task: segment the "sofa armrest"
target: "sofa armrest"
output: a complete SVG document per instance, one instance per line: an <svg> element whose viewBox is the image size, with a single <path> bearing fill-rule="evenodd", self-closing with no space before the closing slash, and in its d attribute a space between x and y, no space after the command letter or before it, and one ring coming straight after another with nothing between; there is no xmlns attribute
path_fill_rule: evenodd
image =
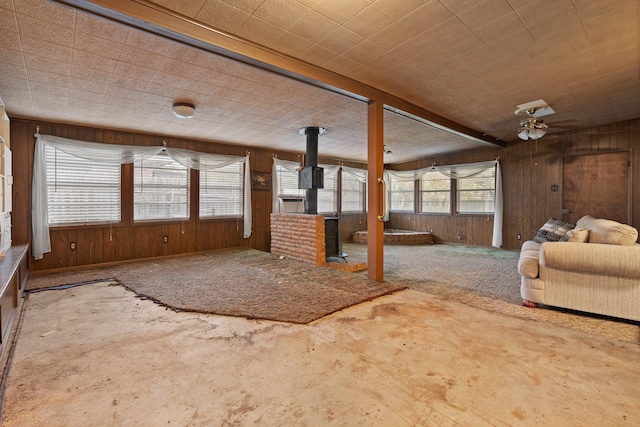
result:
<svg viewBox="0 0 640 427"><path fill-rule="evenodd" d="M540 246L540 265L549 268L558 270L600 274L604 275L625 277L640 278L640 245L627 246L591 243L545 242Z"/></svg>

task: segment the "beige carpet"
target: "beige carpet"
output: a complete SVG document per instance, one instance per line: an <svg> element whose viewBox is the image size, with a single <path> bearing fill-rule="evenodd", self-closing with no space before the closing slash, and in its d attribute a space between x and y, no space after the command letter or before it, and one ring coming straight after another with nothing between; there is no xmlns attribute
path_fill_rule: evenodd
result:
<svg viewBox="0 0 640 427"><path fill-rule="evenodd" d="M236 249L204 253L190 256L129 263L113 267L87 270L78 272L36 276L29 280L28 288L32 289L112 278L144 299L150 299L174 310L216 314L297 323L307 323L350 306L404 289L405 285L392 282L377 283L349 273L286 258L281 259L268 253L249 249Z"/></svg>

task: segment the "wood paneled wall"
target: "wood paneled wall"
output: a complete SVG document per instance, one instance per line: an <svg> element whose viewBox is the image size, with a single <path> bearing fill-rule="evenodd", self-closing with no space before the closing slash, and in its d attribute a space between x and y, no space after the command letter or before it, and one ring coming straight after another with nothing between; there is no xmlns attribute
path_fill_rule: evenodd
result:
<svg viewBox="0 0 640 427"><path fill-rule="evenodd" d="M560 192L551 191L551 185L561 186L563 156L613 151L631 151L632 226L640 227L640 118L605 126L553 135L534 141L522 141L503 148L485 148L418 160L391 167L399 170L416 169L434 164L441 165L487 161L499 157L502 169L505 209L503 235L504 249L519 249L524 240L531 239L542 224L551 217L561 217ZM253 233L251 239L242 238L243 222L235 219L199 221L193 217L188 221L147 224L135 224L125 217L122 223L114 226L60 227L51 229L53 251L42 260L35 261L30 257L29 269L33 271L58 269L160 256L181 254L233 247L249 247L269 252L270 236L271 191L252 191ZM12 238L15 245L31 241L31 182L36 126L41 133L82 140L118 144L145 145L160 145L165 140L170 146L212 153L243 156L248 149L251 153L251 166L254 171L271 172L273 156L295 161L300 153L290 153L183 139L25 120L13 118L11 123L14 181ZM493 219L492 215L434 215L401 213L391 215L387 227L426 231L433 228L436 242L449 242L485 246L491 246ZM340 235L344 241L350 241L353 232L367 229L366 214L345 214L340 217ZM364 167L356 163L345 163L347 167ZM332 164L336 161L320 159L321 163ZM76 242L76 251L70 249L70 242ZM166 244L162 239L165 234L169 238Z"/></svg>
<svg viewBox="0 0 640 427"><path fill-rule="evenodd" d="M502 171L504 203L503 249L519 249L525 240L532 239L540 226L551 217L561 218L561 191L552 191L553 184L561 187L563 156L619 151L631 152L631 198L632 218L631 225L640 228L640 118L609 125L551 135L537 141L525 141L514 143L503 149L486 148L413 161L391 167L398 170L418 169L432 164L443 165L493 160L499 157ZM493 223L493 217L484 215L439 215L392 213L387 227L424 231L433 228L436 242L449 242L485 246L491 246ZM462 239L456 239L459 233Z"/></svg>
<svg viewBox="0 0 640 427"><path fill-rule="evenodd" d="M252 236L248 239L243 239L243 221L239 219L220 219L198 220L193 206L190 220L147 223L133 223L131 216L132 207L126 205L133 190L125 187L123 191L123 217L120 224L70 227L54 227L50 229L52 252L44 255L44 259L36 261L29 255L29 270L36 271L65 269L88 265L181 254L235 247L249 247L264 251L270 251L270 220L272 191L252 191ZM11 124L14 180L13 219L12 236L14 244L31 242L31 187L35 140L34 135L39 126L39 133L80 140L114 144L149 146L160 146L165 140L168 146L210 153L243 156L250 151L252 171L271 173L273 156L288 160L296 160L300 153L289 153L269 150L121 131L82 127L18 119L13 118ZM341 216L340 231L344 239L350 239L353 231L366 229L366 214ZM123 182L133 182L126 177L133 173L131 165L123 165ZM361 168L365 166L356 162L344 165ZM337 164L333 160L319 159L326 164ZM193 189L192 198L197 196L197 189ZM76 249L71 249L71 242L75 243ZM169 237L167 242L162 241L164 236Z"/></svg>

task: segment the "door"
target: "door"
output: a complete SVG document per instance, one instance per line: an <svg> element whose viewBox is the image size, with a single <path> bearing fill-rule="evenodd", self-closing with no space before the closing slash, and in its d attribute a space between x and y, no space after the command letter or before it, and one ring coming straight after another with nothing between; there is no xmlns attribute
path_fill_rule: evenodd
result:
<svg viewBox="0 0 640 427"><path fill-rule="evenodd" d="M615 152L609 153L567 156L563 160L563 189L562 194L563 220L575 224L583 215L590 215L597 218L609 219L628 224L630 220L629 196L630 192L629 171L630 165L628 152Z"/></svg>

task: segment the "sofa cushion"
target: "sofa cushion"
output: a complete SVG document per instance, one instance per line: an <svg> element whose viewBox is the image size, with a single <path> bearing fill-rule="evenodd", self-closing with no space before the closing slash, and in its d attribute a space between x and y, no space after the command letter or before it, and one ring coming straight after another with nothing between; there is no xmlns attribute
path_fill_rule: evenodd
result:
<svg viewBox="0 0 640 427"><path fill-rule="evenodd" d="M564 221L551 218L539 229L534 238L534 241L538 243L560 241L567 232L575 227L575 225L568 223Z"/></svg>
<svg viewBox="0 0 640 427"><path fill-rule="evenodd" d="M638 236L638 232L634 227L611 220L601 219L596 219L589 224L589 243L597 243L619 245L630 246L636 243Z"/></svg>
<svg viewBox="0 0 640 427"><path fill-rule="evenodd" d="M560 241L566 242L583 243L587 243L589 240L589 228L577 228L577 227L568 231L566 234Z"/></svg>
<svg viewBox="0 0 640 427"><path fill-rule="evenodd" d="M539 251L541 244L533 241L526 241L522 247L518 264L518 272L523 276L533 279L539 276Z"/></svg>

